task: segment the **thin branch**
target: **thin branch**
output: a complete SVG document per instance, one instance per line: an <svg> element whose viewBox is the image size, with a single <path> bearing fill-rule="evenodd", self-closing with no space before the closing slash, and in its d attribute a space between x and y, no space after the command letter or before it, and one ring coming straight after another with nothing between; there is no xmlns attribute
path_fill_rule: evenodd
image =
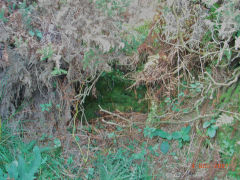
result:
<svg viewBox="0 0 240 180"><path fill-rule="evenodd" d="M113 113L109 111L105 110L99 105L98 105L100 109L100 111L105 112L106 113L117 117L128 122L128 123L132 124L133 123L129 120L115 113Z"/></svg>
<svg viewBox="0 0 240 180"><path fill-rule="evenodd" d="M240 75L240 72L234 76L236 77L231 81L227 83L220 83L216 82L208 72L203 72L208 75L208 76L211 80L216 86L224 86L228 87L232 85L234 83L236 83Z"/></svg>
<svg viewBox="0 0 240 180"><path fill-rule="evenodd" d="M107 121L105 121L102 117L101 121L109 125L119 126L122 127L126 127L123 125L119 125L119 124Z"/></svg>

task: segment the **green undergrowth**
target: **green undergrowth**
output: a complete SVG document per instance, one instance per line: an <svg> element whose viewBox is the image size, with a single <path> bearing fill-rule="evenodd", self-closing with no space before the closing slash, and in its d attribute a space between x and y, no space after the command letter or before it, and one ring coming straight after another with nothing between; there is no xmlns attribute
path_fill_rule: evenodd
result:
<svg viewBox="0 0 240 180"><path fill-rule="evenodd" d="M99 105L104 109L109 111L113 111L118 110L122 112L141 112L146 113L148 109L147 105L146 100L144 100L146 89L144 86L141 86L134 90L135 89L129 90L126 89L133 84L131 80L124 78L122 73L120 72L112 72L110 73L103 73L96 84L96 97L92 96L90 96L86 98L85 107L85 114L88 120L97 117L97 114L99 110Z"/></svg>
<svg viewBox="0 0 240 180"><path fill-rule="evenodd" d="M97 156L97 160L93 163L93 168L89 168L88 170L88 174L86 175L87 179L94 179L109 180L116 179L114 180L121 179L128 179L137 180L139 179L148 180L152 179L151 170L149 165L148 162L144 156L140 159L134 154L132 153L128 150L120 148L115 152L109 152L107 156L101 153L97 153L96 156Z"/></svg>
<svg viewBox="0 0 240 180"><path fill-rule="evenodd" d="M23 180L44 179L62 179L63 175L62 173L64 168L64 160L61 156L60 146L57 142L56 139L51 143L47 146L42 147L39 145L37 140L35 140L25 143L22 138L16 135L12 134L10 130L3 125L1 128L0 151L0 180L6 180L10 178L17 180Z"/></svg>
<svg viewBox="0 0 240 180"><path fill-rule="evenodd" d="M130 56L134 54L134 52L136 53L139 47L146 39L148 35L150 27L152 22L150 21L144 21L144 23L140 25L132 27L129 28L129 32L130 31L133 33L125 32L122 35L121 33L122 40L124 44L124 48L120 51L123 52L125 54Z"/></svg>
<svg viewBox="0 0 240 180"><path fill-rule="evenodd" d="M239 107L240 101L240 84L238 83L237 83L223 90L223 92L220 97L220 103L218 104L218 108L221 109L226 110L234 113L227 113L226 111L227 117L226 115L225 122L229 121L226 118L231 118L233 119L231 123L227 123L221 126L219 129L217 136L217 141L221 149L222 153L221 152L221 157L224 163L229 165L230 166L235 164L235 169L230 168L227 175L234 179L238 179L240 176L240 143L239 139L240 135L240 125L239 121L240 105Z"/></svg>
<svg viewBox="0 0 240 180"><path fill-rule="evenodd" d="M239 83L232 85L233 86L227 88L227 90L226 88L222 94L221 94L219 107L222 108L226 108L231 107L231 109L237 112L240 112L240 105L239 107L240 99L240 84Z"/></svg>
<svg viewBox="0 0 240 180"><path fill-rule="evenodd" d="M236 123L235 121L234 125L225 125L220 128L219 131L217 138L217 141L221 149L221 155L222 161L224 164L228 164L230 167L228 174L231 178L236 179L240 177L240 140L239 142L240 133L239 128L240 130L240 124L238 123L236 127ZM233 167L235 169L232 169L232 165L237 167Z"/></svg>
<svg viewBox="0 0 240 180"><path fill-rule="evenodd" d="M179 90L178 94L169 96L161 96L158 102L153 100L151 102L151 106L149 109L148 117L147 120L147 124L151 125L158 124L158 123L166 118L166 114L170 112L171 113L179 113L186 114L190 113L192 108L188 104L193 98L199 95L203 87L203 85L199 82L197 81L190 83L188 88L187 86L187 82L182 80L181 83L182 85L179 86ZM198 106L196 106L196 110L199 111ZM160 86L159 88L155 91L160 90Z"/></svg>

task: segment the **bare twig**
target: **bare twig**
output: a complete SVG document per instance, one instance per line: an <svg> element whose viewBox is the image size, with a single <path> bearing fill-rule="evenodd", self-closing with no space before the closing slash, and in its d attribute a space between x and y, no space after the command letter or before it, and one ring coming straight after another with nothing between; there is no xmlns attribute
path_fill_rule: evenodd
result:
<svg viewBox="0 0 240 180"><path fill-rule="evenodd" d="M119 124L107 121L105 121L102 117L101 121L109 125L119 126L122 127L126 127L123 125L119 125Z"/></svg>
<svg viewBox="0 0 240 180"><path fill-rule="evenodd" d="M106 113L117 117L128 122L128 123L132 124L133 123L129 120L117 114L111 112L103 109L100 105L98 105L100 109L100 111L101 111Z"/></svg>
<svg viewBox="0 0 240 180"><path fill-rule="evenodd" d="M208 75L208 76L211 80L216 86L224 86L228 87L237 82L238 79L240 75L240 72L234 76L236 77L231 81L227 83L220 83L216 82L208 72L203 72Z"/></svg>

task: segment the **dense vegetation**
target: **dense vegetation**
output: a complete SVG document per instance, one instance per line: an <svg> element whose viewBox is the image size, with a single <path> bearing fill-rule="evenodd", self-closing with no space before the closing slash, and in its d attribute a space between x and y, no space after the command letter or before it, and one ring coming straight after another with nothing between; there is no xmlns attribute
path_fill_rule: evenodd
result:
<svg viewBox="0 0 240 180"><path fill-rule="evenodd" d="M0 173L0 179L30 180L35 179L97 179L104 180L137 179L240 179L240 107L240 86L239 82L240 70L240 2L235 0L115 0L20 0L2 0L0 4Z"/></svg>

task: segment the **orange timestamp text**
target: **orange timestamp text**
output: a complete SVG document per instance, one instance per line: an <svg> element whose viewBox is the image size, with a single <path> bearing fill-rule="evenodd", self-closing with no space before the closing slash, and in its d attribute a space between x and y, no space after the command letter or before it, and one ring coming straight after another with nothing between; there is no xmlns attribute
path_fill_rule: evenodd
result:
<svg viewBox="0 0 240 180"><path fill-rule="evenodd" d="M197 165L193 163L192 165L192 169L193 168L197 167L201 169L208 168L215 168L222 169L230 167L229 166L229 164L215 163L201 163L197 164Z"/></svg>

